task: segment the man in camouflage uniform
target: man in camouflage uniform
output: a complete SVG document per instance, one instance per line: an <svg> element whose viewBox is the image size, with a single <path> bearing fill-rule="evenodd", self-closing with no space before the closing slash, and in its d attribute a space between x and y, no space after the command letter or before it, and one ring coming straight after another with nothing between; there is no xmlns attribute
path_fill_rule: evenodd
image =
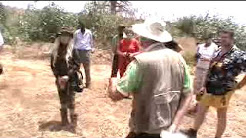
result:
<svg viewBox="0 0 246 138"><path fill-rule="evenodd" d="M74 133L77 125L77 119L78 115L75 112L75 91L80 91L81 93L82 89L78 90L78 78L77 71L79 71L79 64L77 64L74 60L72 55L73 45L73 30L67 27L63 27L58 37L56 38L54 47L53 48L51 55L51 66L53 73L56 78L56 83L59 95L61 107L60 111L61 113L61 118L62 126L66 126L69 124L68 119L68 108L70 112L71 124L71 128Z"/></svg>

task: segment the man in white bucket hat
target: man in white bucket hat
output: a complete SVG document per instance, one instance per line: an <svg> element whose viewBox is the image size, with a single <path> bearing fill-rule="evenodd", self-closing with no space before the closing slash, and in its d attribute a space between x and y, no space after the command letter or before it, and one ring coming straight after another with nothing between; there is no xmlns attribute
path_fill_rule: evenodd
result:
<svg viewBox="0 0 246 138"><path fill-rule="evenodd" d="M130 120L130 129L131 131L126 138L151 138L170 137L169 133L174 136L174 132L176 132L180 123L191 100L192 94L190 77L187 69L187 65L181 55L173 50L166 48L164 44L168 42L172 41L172 37L165 29L162 23L153 21L140 24L133 25L132 28L135 33L141 37L140 42L144 41L146 45L148 44L147 49L142 53L136 56L134 60L129 64L125 73L119 81L115 78L111 78L109 88L108 90L110 98L114 101L118 101L132 94L133 96L133 107ZM178 138L184 137L183 135Z"/></svg>

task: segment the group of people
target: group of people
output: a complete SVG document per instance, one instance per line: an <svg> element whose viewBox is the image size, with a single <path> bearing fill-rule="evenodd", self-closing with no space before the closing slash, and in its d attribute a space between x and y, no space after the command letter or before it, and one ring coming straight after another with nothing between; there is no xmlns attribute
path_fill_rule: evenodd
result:
<svg viewBox="0 0 246 138"><path fill-rule="evenodd" d="M132 109L129 121L130 133L125 137L130 138L159 138L172 137L176 136L184 138L197 138L197 133L205 118L206 113L211 106L217 108L218 123L215 138L221 138L226 128L226 118L227 110L231 97L235 90L242 88L246 83L246 76L238 83L235 78L241 73L246 72L246 52L241 50L234 45L234 32L225 30L220 32L220 47L213 43L211 34L208 36L204 44L198 45L197 52L195 57L197 62L196 66L194 84L192 82L187 64L182 56L179 52L183 49L172 37L165 29L165 24L160 21L151 20L140 24L136 24L129 26L120 25L118 28L118 35L114 36L112 45L114 54L111 76L109 83L108 92L109 97L114 101L119 101L132 95ZM67 127L75 133L76 130L78 115L75 111L75 92L83 92L83 76L80 69L82 63L85 71L86 82L85 87L90 89L91 85L90 67L91 61L90 56L95 50L92 32L86 28L84 24L80 21L79 29L75 31L69 27L62 27L60 32L55 39L51 55L51 68L55 77L61 106L60 110L62 126ZM186 112L191 111L195 112L195 119L193 127L184 131L178 129ZM4 42L0 31L0 51ZM194 105L190 110L191 101L195 101ZM119 71L120 79L116 79ZM70 124L68 117L70 112Z"/></svg>
<svg viewBox="0 0 246 138"><path fill-rule="evenodd" d="M226 30L220 32L220 47L212 42L212 35L207 36L205 43L198 45L197 52L195 57L197 62L195 73L194 85L192 85L192 81L185 61L179 52L183 48L174 41L171 35L165 30L165 26L160 21L153 21L140 24L131 25L131 30L135 33L130 36L136 36L133 42L137 39L137 43L141 48L132 51L128 49L130 45L125 45L123 36L125 32L120 32L123 27L119 26L119 34L117 40L117 44L114 40L115 52L112 69L112 74L110 79L108 92L110 98L114 101L119 101L130 95L133 96L131 116L129 122L130 131L126 138L147 138L176 137L174 136L197 138L197 133L204 120L206 113L211 106L217 109L218 123L215 138L221 138L226 128L226 118L227 110L231 97L235 90L242 88L246 83L246 76L238 83L235 78L240 74L246 72L246 52L239 49L234 45L234 32ZM195 120L192 128L185 130L177 130L184 116L189 111L195 111ZM121 78L117 80L117 69L122 70L122 62L120 58L126 57L127 54L130 58L127 63L126 69L123 68L123 72L120 71ZM190 109L191 101L196 101L195 105ZM117 58L120 60L117 67Z"/></svg>
<svg viewBox="0 0 246 138"><path fill-rule="evenodd" d="M129 26L119 25L118 30L118 34L113 37L112 42L112 51L114 54L112 68L111 77L117 77L118 70L121 78L122 77L129 63L133 60L135 56L145 51L149 44L142 41L145 41L143 37L141 38L141 42L140 40L140 36L133 32L132 27L133 26ZM167 47L176 51L176 52L180 52L182 49L181 45L177 45L179 44L177 42L172 40L172 41L165 43L166 47Z"/></svg>

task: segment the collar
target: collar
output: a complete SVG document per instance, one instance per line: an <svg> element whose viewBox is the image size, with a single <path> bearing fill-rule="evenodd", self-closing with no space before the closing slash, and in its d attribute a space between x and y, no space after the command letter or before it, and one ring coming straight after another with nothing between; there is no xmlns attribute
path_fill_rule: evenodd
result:
<svg viewBox="0 0 246 138"><path fill-rule="evenodd" d="M82 33L80 28L79 30L79 34L80 32L83 36L85 34L89 32L89 30L85 28L85 30L84 34L83 35Z"/></svg>
<svg viewBox="0 0 246 138"><path fill-rule="evenodd" d="M166 47L163 43L158 42L156 43L155 43L151 45L144 50L146 52L158 50L163 49L167 48Z"/></svg>

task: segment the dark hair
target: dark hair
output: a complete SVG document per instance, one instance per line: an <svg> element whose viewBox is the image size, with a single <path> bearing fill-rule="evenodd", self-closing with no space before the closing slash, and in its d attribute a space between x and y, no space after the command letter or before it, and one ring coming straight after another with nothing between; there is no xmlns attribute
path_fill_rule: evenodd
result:
<svg viewBox="0 0 246 138"><path fill-rule="evenodd" d="M85 28L85 24L81 21L79 21L79 28L85 29L83 28Z"/></svg>
<svg viewBox="0 0 246 138"><path fill-rule="evenodd" d="M175 41L173 40L169 42L165 42L164 44L166 47L175 51L178 51L178 43Z"/></svg>
<svg viewBox="0 0 246 138"><path fill-rule="evenodd" d="M122 35L121 34L123 35L123 31L125 27L126 26L120 26L122 25L118 26L118 34Z"/></svg>
<svg viewBox="0 0 246 138"><path fill-rule="evenodd" d="M211 39L213 38L213 34L208 34L205 38L206 40Z"/></svg>
<svg viewBox="0 0 246 138"><path fill-rule="evenodd" d="M225 34L229 34L231 38L234 38L234 31L232 30L222 30L221 33Z"/></svg>

